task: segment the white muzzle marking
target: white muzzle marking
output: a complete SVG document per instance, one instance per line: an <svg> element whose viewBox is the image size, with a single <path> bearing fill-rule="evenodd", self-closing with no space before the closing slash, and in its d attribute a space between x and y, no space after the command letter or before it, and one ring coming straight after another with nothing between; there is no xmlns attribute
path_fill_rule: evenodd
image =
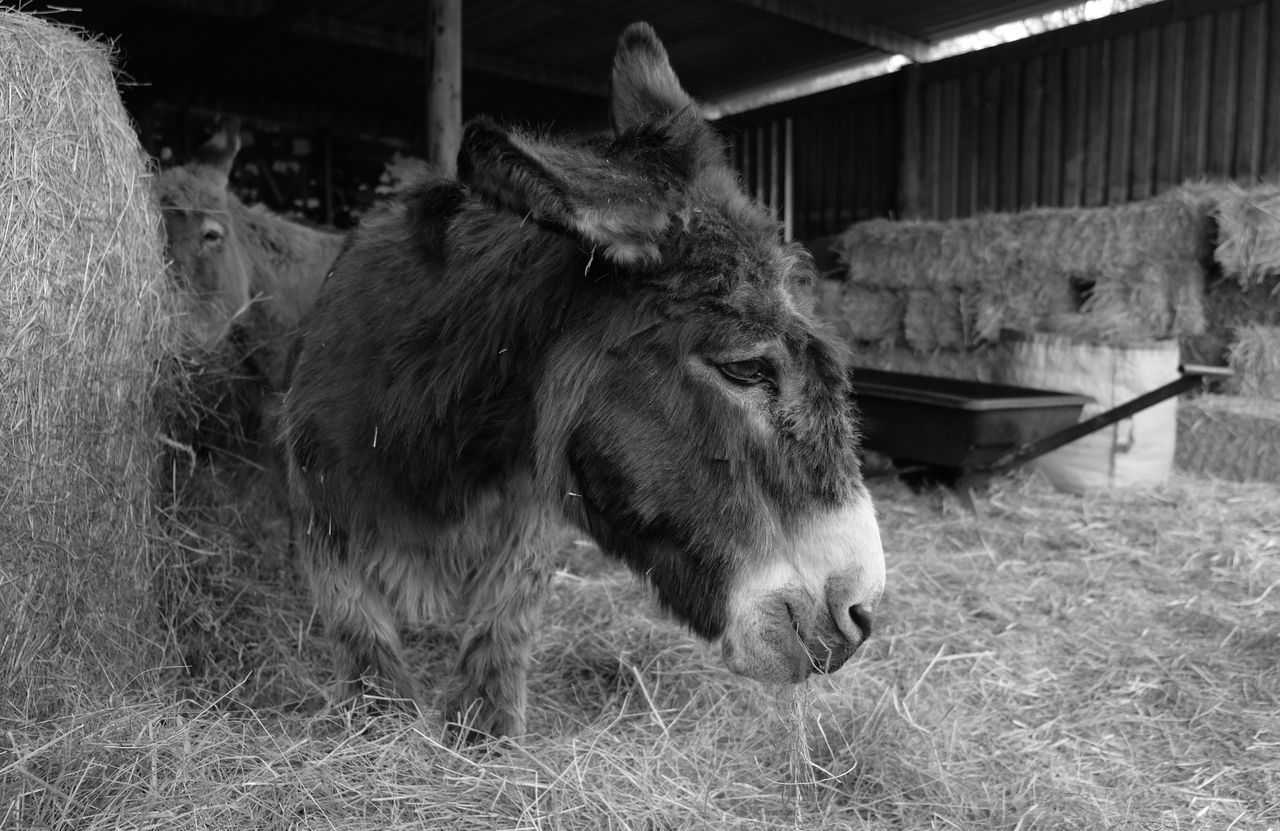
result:
<svg viewBox="0 0 1280 831"><path fill-rule="evenodd" d="M770 555L751 573L745 574L730 595L729 624L723 637L722 652L728 667L736 673L763 681L792 682L801 680L810 672L796 628L805 621L819 620L821 629L836 632L855 647L865 636L850 618L849 609L856 605L870 613L882 594L885 581L884 556L873 504L865 489L860 489L852 501L841 508L812 517L785 539L774 541Z"/></svg>

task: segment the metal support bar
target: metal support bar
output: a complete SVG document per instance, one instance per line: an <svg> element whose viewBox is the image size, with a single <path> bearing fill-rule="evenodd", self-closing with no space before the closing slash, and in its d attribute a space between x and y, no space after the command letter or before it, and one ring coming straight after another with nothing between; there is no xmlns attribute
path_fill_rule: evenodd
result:
<svg viewBox="0 0 1280 831"><path fill-rule="evenodd" d="M1052 451L1086 435L1111 425L1138 412L1193 388L1207 378L1226 378L1232 375L1230 368L1193 365L1180 366L1181 376L1176 380L1125 403L1037 441L1021 445L985 463L972 466L969 470L975 473L996 473L1012 468L1023 462Z"/></svg>

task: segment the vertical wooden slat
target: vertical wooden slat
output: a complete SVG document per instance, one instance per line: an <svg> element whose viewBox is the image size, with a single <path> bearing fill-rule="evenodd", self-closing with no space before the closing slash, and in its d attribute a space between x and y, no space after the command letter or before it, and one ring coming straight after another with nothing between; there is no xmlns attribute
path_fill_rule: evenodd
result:
<svg viewBox="0 0 1280 831"><path fill-rule="evenodd" d="M1178 21L1164 27L1161 32L1161 70L1158 86L1159 105L1157 122L1156 169L1155 178L1159 191L1182 182L1181 156L1184 131L1184 101L1186 97L1186 81L1187 69L1186 54L1187 28L1184 22Z"/></svg>
<svg viewBox="0 0 1280 831"><path fill-rule="evenodd" d="M927 102L922 128L926 150L922 186L925 190L924 203L927 207L927 216L940 217L942 208L941 193L943 179L942 158L943 151L941 130L943 107L943 93L942 84L936 83L925 84L925 97Z"/></svg>
<svg viewBox="0 0 1280 831"><path fill-rule="evenodd" d="M1138 34L1135 47L1134 66L1134 105L1133 146L1131 158L1130 198L1148 198L1157 191L1157 166L1160 74L1161 70L1161 41L1159 29L1149 29Z"/></svg>
<svg viewBox="0 0 1280 831"><path fill-rule="evenodd" d="M1063 122L1064 51L1055 51L1044 56L1042 152L1039 162L1040 170L1040 186L1037 198L1040 205L1059 206L1063 204L1062 188Z"/></svg>
<svg viewBox="0 0 1280 831"><path fill-rule="evenodd" d="M919 217L922 213L922 172L924 152L924 141L922 133L923 107L921 88L920 67L913 64L905 69L902 99L902 132L900 174L901 191L897 207L900 217Z"/></svg>
<svg viewBox="0 0 1280 831"><path fill-rule="evenodd" d="M966 192L967 172L963 166L962 158L967 160L967 156L962 156L962 152L969 150L971 145L965 141L964 130L965 126L962 117L964 86L959 79L947 82L948 92L948 111L944 129L944 177L946 185L942 218L950 218L960 215L962 208L968 210L963 200Z"/></svg>
<svg viewBox="0 0 1280 831"><path fill-rule="evenodd" d="M766 138L765 127L762 123L754 128L753 144L755 153L753 164L754 168L755 197L757 201L764 202L766 197L766 188L767 184L765 175L766 165Z"/></svg>
<svg viewBox="0 0 1280 831"><path fill-rule="evenodd" d="M1111 41L1112 51L1109 90L1111 101L1109 121L1111 128L1107 151L1108 161L1104 190L1106 204L1118 204L1129 200L1132 180L1132 156L1134 136L1135 68L1135 38L1131 35L1121 35Z"/></svg>
<svg viewBox="0 0 1280 831"><path fill-rule="evenodd" d="M1000 190L1001 122L1001 85L1002 73L998 67L984 70L981 76L981 98L980 117L976 120L977 151L974 155L973 173L975 201L969 213L997 210Z"/></svg>
<svg viewBox="0 0 1280 831"><path fill-rule="evenodd" d="M803 151L798 154L797 161L803 166L804 180L807 184L804 200L804 225L803 238L811 239L821 235L818 213L820 206L821 191L825 176L817 150L820 132L826 124L820 112L807 114L803 121L807 128L805 134L807 138Z"/></svg>
<svg viewBox="0 0 1280 831"><path fill-rule="evenodd" d="M978 210L977 184L980 179L980 130L982 110L982 99L979 73L974 72L961 79L961 95L959 111L957 115L958 127L957 157L956 162L959 172L957 195L957 215L970 216Z"/></svg>
<svg viewBox="0 0 1280 831"><path fill-rule="evenodd" d="M1210 167L1220 175L1235 176L1235 148L1238 129L1240 82L1241 9L1236 8L1216 13L1214 46L1213 77L1214 94L1211 98L1213 105L1210 118L1213 127L1210 132Z"/></svg>
<svg viewBox="0 0 1280 831"><path fill-rule="evenodd" d="M1020 101L1022 106L1019 140L1020 148L1019 152L1020 162L1017 175L1018 182L1015 209L1023 209L1037 205L1040 201L1041 146L1043 138L1045 117L1044 60L1043 56L1034 56L1025 63Z"/></svg>
<svg viewBox="0 0 1280 831"><path fill-rule="evenodd" d="M883 130L877 152L879 154L891 154L903 144L901 99L897 95L884 97L879 105L884 115L880 122ZM902 183L899 170L892 166L877 166L875 169L877 174L873 208L882 215L887 211L898 211L898 195L901 191Z"/></svg>
<svg viewBox="0 0 1280 831"><path fill-rule="evenodd" d="M925 101L920 119L920 142L923 146L922 164L920 162L920 216L938 216L938 178L942 177L938 155L942 150L938 128L938 123L942 118L942 90L936 83L922 83L920 94Z"/></svg>
<svg viewBox="0 0 1280 831"><path fill-rule="evenodd" d="M1087 47L1073 47L1067 52L1065 80L1066 89L1064 115L1065 136L1063 158L1063 181L1062 205L1072 207L1084 205L1085 159L1089 123L1088 112L1089 100L1087 79L1089 67L1090 51Z"/></svg>
<svg viewBox="0 0 1280 831"><path fill-rule="evenodd" d="M1280 92L1280 0L1270 0L1266 5L1266 53L1270 56L1267 62L1266 71L1265 98L1267 105L1261 141L1262 155L1261 175L1268 178L1280 177L1280 101L1276 100Z"/></svg>
<svg viewBox="0 0 1280 831"><path fill-rule="evenodd" d="M1193 39L1190 46L1195 70L1191 82L1191 100L1195 101L1192 125L1195 139L1191 147L1192 155L1191 172L1200 173L1209 171L1210 136L1211 132L1213 55L1214 19L1213 14L1206 14L1192 21Z"/></svg>
<svg viewBox="0 0 1280 831"><path fill-rule="evenodd" d="M840 208L840 192L845 190L849 176L848 170L852 161L836 150L841 137L837 135L837 129L833 129L840 119L838 114L829 114L823 120L823 136L818 156L826 173L822 180L822 234L833 233L840 221L837 212Z"/></svg>
<svg viewBox="0 0 1280 831"><path fill-rule="evenodd" d="M781 218L781 212L780 199L781 187L780 124L776 119L769 124L769 172L768 205L775 218Z"/></svg>
<svg viewBox="0 0 1280 831"><path fill-rule="evenodd" d="M783 147L784 169L783 202L783 216L784 240L789 242L794 239L794 137L793 120L790 116L784 120L784 143Z"/></svg>
<svg viewBox="0 0 1280 831"><path fill-rule="evenodd" d="M1026 105L1022 92L1022 75L1025 65L1019 61L1006 64L1001 74L999 110L1000 130L997 162L998 174L998 194L993 206L996 210L1011 211L1018 209L1020 185L1022 144L1021 139L1022 114Z"/></svg>
<svg viewBox="0 0 1280 831"><path fill-rule="evenodd" d="M853 168L857 161L852 155L857 152L855 147L845 145L841 132L841 126L848 113L828 112L823 117L823 136L820 143L819 157L822 161L823 177L823 193L821 217L821 232L825 235L839 229L839 209L842 193L852 193L854 182Z"/></svg>
<svg viewBox="0 0 1280 831"><path fill-rule="evenodd" d="M807 209L809 182L805 156L808 143L807 120L808 116L804 113L797 113L793 118L793 146L791 154L791 161L794 181L791 211L792 233L794 239L807 240L812 238L807 229L805 215Z"/></svg>
<svg viewBox="0 0 1280 831"><path fill-rule="evenodd" d="M878 126L874 114L868 116L864 111L865 104L859 101L859 107L848 111L839 119L836 128L832 131L833 151L840 159L841 192L842 198L833 211L833 221L839 228L866 217L867 194L871 183L871 165L881 162L888 163L888 159L876 156L873 139Z"/></svg>
<svg viewBox="0 0 1280 831"><path fill-rule="evenodd" d="M1112 140L1111 115L1111 86L1109 82L1112 68L1111 59L1112 45L1110 40L1092 44L1087 49L1092 61L1087 69L1088 106L1085 114L1089 127L1085 145L1084 198L1083 205L1096 206L1104 204L1107 193L1109 155L1108 150Z"/></svg>
<svg viewBox="0 0 1280 831"><path fill-rule="evenodd" d="M1268 103L1266 92L1267 70L1267 4L1257 3L1244 9L1242 57L1242 85L1240 126L1236 165L1238 174L1256 182L1262 174L1262 147L1265 113Z"/></svg>

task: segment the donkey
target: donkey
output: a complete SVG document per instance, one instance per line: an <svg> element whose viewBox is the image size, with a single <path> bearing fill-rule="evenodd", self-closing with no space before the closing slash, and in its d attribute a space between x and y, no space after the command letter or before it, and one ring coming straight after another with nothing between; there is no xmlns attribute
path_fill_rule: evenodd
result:
<svg viewBox="0 0 1280 831"><path fill-rule="evenodd" d="M259 207L249 208L228 190L229 175L240 148L238 124L226 121L189 163L160 172L153 178L153 194L163 213L171 277L186 302L190 332L199 345L209 350L223 347L228 338L236 339L249 372L276 392L284 388L287 359L297 325L314 302L322 282L341 247L346 235L318 230L286 220Z"/></svg>
<svg viewBox="0 0 1280 831"><path fill-rule="evenodd" d="M421 703L418 681L404 659L398 627L455 606L463 621L457 667L444 693L444 715L463 738L522 734L531 643L563 528L577 528L650 582L660 603L700 637L719 641L730 670L763 681L789 683L839 668L867 637L886 574L876 518L859 470L857 429L843 351L800 299L814 267L801 247L781 244L778 222L743 194L717 138L675 76L663 46L647 23L623 31L613 65L609 136L555 140L476 118L465 127L456 180L426 177L358 227L301 330L297 368L282 408L282 435L300 531L300 559L320 615L343 657L341 678L352 696L369 689Z"/></svg>

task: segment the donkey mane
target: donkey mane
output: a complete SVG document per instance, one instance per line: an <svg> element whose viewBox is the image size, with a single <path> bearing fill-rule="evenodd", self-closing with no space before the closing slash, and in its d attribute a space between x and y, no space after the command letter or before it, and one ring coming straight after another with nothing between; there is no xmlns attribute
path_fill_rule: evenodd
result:
<svg viewBox="0 0 1280 831"><path fill-rule="evenodd" d="M513 415L529 408L551 344L567 324L571 310L581 311L579 291L561 275L576 271L586 282L600 278L590 253L561 232L483 207L455 182L428 176L406 188L403 197L376 208L354 233L346 262L351 270L393 270L398 275L396 296L383 298L328 293L320 298L318 310L331 303L342 303L374 315L393 309L415 309L415 314L390 314L375 323L396 333L387 337L386 378L379 379L383 422L363 426L391 460L399 458L406 467L404 481L422 478L426 469L436 473L435 486L415 495L442 515L456 514L490 478L513 466L532 467L534 448L527 443L531 426ZM412 253L392 264L375 256L384 251ZM305 339L339 337L342 332L306 332ZM448 263L462 271L450 281L441 277ZM294 448L301 462L310 463L306 446ZM474 475L478 467L491 475Z"/></svg>

